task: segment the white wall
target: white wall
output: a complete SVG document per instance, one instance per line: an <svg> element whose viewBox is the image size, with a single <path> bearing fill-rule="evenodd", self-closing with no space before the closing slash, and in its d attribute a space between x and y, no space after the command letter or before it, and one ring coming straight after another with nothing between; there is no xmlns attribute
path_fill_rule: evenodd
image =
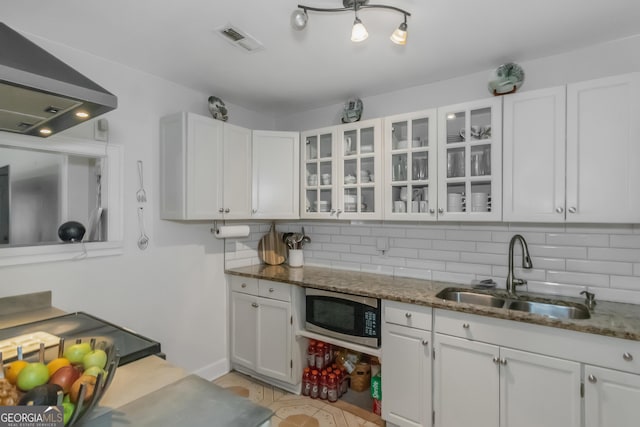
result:
<svg viewBox="0 0 640 427"><path fill-rule="evenodd" d="M158 137L159 117L182 110L208 115L207 102L208 96L115 63L39 39L33 40L118 96L118 108L104 116L109 122L109 143L124 146L124 256L0 268L0 297L52 289L54 306L69 311L84 311L114 323L131 328L142 334L161 342L163 350L171 362L211 379L227 369L226 304L227 300L223 266L223 244L209 232L211 224L205 223L188 224L160 220L158 216ZM138 187L137 160L143 160L148 203L144 204L147 230L151 241L147 251L140 251L136 245L138 236L135 193ZM231 123L252 128L273 129L273 118L229 104ZM93 122L70 130L66 133L73 136L93 136Z"/></svg>
<svg viewBox="0 0 640 427"><path fill-rule="evenodd" d="M568 53L519 63L525 71L525 80L520 91L532 90L640 70L640 55L635 54L640 50L640 34L633 37L593 46ZM381 117L490 97L487 85L491 70L427 85L412 87L406 89L374 96L361 98L364 106L362 120ZM296 130L301 131L339 124L344 104L336 104L328 107L277 117L277 129L282 130Z"/></svg>

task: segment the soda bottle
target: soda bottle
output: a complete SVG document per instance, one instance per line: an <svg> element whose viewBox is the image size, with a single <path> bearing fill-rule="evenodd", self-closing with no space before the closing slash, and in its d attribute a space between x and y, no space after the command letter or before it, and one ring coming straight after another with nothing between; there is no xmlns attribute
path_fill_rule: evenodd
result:
<svg viewBox="0 0 640 427"><path fill-rule="evenodd" d="M311 384L310 397L314 399L317 399L319 395L319 374L317 370L313 369L311 372Z"/></svg>
<svg viewBox="0 0 640 427"><path fill-rule="evenodd" d="M319 382L320 387L320 391L319 395L320 399L326 400L327 399L328 387L328 375L326 370L322 370Z"/></svg>
<svg viewBox="0 0 640 427"><path fill-rule="evenodd" d="M316 347L316 349L315 368L319 370L323 369L325 365L324 366L325 351L325 347L323 342L317 342Z"/></svg>
<svg viewBox="0 0 640 427"><path fill-rule="evenodd" d="M328 389L327 398L329 402L336 402L338 398L338 388L336 376L334 373L328 375Z"/></svg>
<svg viewBox="0 0 640 427"><path fill-rule="evenodd" d="M311 386L311 370L309 367L305 367L303 371L302 382L302 395L306 396L310 396Z"/></svg>
<svg viewBox="0 0 640 427"><path fill-rule="evenodd" d="M308 366L312 368L315 367L316 347L316 341L314 340L310 340L309 343L307 351L307 362Z"/></svg>

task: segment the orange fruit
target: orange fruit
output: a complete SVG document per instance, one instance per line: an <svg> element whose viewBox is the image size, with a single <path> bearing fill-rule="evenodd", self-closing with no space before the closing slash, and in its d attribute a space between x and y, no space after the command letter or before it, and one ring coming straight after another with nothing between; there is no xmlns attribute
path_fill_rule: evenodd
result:
<svg viewBox="0 0 640 427"><path fill-rule="evenodd" d="M63 357L62 358L58 358L54 359L47 364L47 368L49 373L49 376L51 376L60 368L64 366L67 366L71 364L69 360Z"/></svg>
<svg viewBox="0 0 640 427"><path fill-rule="evenodd" d="M18 360L9 364L5 369L5 377L10 383L15 385L17 381L17 377L21 370L26 366L27 366L28 362L22 360Z"/></svg>

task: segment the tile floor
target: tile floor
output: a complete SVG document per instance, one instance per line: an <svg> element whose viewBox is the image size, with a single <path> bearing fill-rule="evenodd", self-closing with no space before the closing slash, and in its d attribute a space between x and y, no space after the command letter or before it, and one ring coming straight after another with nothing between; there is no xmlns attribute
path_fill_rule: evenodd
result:
<svg viewBox="0 0 640 427"><path fill-rule="evenodd" d="M258 404L272 409L275 413L271 421L273 427L368 427L385 426L385 422L378 416L355 405L339 400L335 403L330 403L326 401L293 394L264 383L238 372L233 371L213 381L218 385L231 391L241 396L246 397Z"/></svg>

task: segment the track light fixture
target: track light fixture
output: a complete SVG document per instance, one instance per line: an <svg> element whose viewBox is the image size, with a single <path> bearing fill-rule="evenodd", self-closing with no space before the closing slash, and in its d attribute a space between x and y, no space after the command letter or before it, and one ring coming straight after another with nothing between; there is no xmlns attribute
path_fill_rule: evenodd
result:
<svg viewBox="0 0 640 427"><path fill-rule="evenodd" d="M293 12L291 16L291 24L293 28L299 31L306 27L308 20L308 11L321 12L336 12L353 11L355 15L354 23L352 28L351 39L354 43L363 41L368 38L368 33L364 25L358 16L358 11L362 9L371 8L375 8L393 10L404 15L404 20L393 33L390 38L393 43L400 45L405 45L407 38L407 17L412 15L410 13L398 7L379 4L369 4L369 0L343 0L343 8L320 8L303 5L298 5L298 9Z"/></svg>

